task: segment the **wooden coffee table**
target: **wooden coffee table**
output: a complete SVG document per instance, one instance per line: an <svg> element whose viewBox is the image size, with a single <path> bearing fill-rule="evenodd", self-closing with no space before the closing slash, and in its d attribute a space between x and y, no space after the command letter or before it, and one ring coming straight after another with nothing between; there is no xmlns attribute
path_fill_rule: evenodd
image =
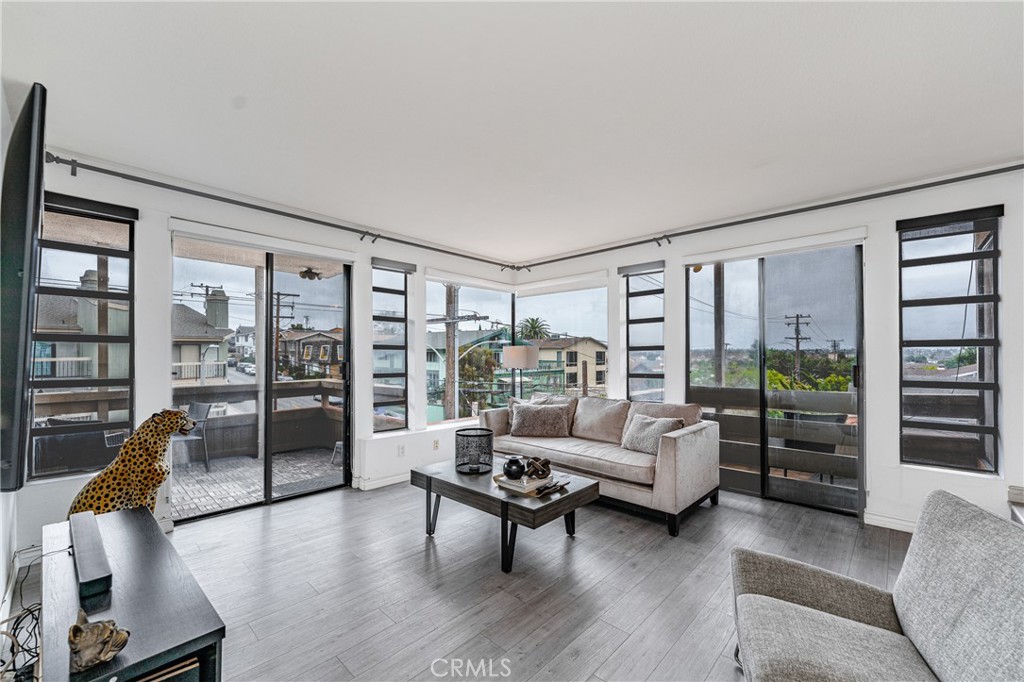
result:
<svg viewBox="0 0 1024 682"><path fill-rule="evenodd" d="M494 471L480 474L463 474L456 471L454 460L411 470L411 484L426 490L426 534L433 535L436 528L440 499L444 497L501 518L501 568L503 572L511 572L517 529L519 525L534 529L560 517L564 518L566 533L571 536L575 534L575 509L599 499L599 485L597 481L576 475L556 473L556 480L569 479L569 485L561 491L536 498L518 495L500 488L492 477L503 469L504 459L494 457Z"/></svg>

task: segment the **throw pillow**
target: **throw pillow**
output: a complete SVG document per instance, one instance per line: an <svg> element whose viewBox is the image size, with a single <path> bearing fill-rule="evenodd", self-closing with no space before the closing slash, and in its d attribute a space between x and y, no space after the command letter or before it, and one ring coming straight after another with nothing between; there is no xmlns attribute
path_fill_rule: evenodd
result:
<svg viewBox="0 0 1024 682"><path fill-rule="evenodd" d="M700 422L702 415L702 409L700 405L695 403L682 404L676 403L655 403L636 401L631 404L622 435L628 430L633 417L638 414L659 418L671 418L681 420L685 428Z"/></svg>
<svg viewBox="0 0 1024 682"><path fill-rule="evenodd" d="M511 435L518 437L569 437L567 405L540 405L520 402L512 412Z"/></svg>
<svg viewBox="0 0 1024 682"><path fill-rule="evenodd" d="M581 397L577 403L573 427L571 432L574 437L620 444L622 439L623 428L630 405L629 401L590 397Z"/></svg>
<svg viewBox="0 0 1024 682"><path fill-rule="evenodd" d="M657 455L659 449L661 436L684 427L681 420L670 418L659 418L638 414L633 417L623 437L622 444L623 448L653 455Z"/></svg>
<svg viewBox="0 0 1024 682"><path fill-rule="evenodd" d="M569 406L568 416L569 418L569 431L572 431L575 413L577 405L577 398L570 396L555 394L549 394L535 393L531 398L530 402L534 404L542 404L565 405Z"/></svg>

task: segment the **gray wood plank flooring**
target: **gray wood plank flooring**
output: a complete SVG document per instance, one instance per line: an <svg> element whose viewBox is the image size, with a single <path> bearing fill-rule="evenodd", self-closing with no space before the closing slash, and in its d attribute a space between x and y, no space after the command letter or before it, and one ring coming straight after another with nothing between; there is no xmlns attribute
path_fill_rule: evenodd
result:
<svg viewBox="0 0 1024 682"><path fill-rule="evenodd" d="M249 682L472 679L503 672L502 660L511 673L505 680L741 680L732 658L735 637L729 558L732 547L743 546L796 558L891 589L906 553L910 535L878 528L859 528L855 518L723 492L718 507L703 506L683 522L678 538L669 537L664 524L593 505L577 511L577 536L567 537L560 522L534 530L519 529L513 573L503 575L499 566L499 520L446 500L442 502L436 535L428 538L423 531L424 491L404 484L368 492L334 491L178 526L171 539L228 625L223 667L225 679ZM33 598L34 575L26 585L26 602Z"/></svg>

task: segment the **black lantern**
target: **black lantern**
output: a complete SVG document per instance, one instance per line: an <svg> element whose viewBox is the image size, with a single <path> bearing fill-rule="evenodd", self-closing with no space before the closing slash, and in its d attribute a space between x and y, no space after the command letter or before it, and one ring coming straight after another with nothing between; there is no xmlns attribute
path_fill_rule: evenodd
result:
<svg viewBox="0 0 1024 682"><path fill-rule="evenodd" d="M493 459L493 430L485 428L474 427L458 429L455 433L456 468L459 473L477 474L491 471Z"/></svg>

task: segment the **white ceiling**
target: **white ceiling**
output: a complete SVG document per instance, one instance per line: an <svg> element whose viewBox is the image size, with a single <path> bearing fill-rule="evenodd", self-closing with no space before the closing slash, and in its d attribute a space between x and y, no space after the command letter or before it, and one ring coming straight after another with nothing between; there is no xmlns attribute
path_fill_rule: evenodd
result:
<svg viewBox="0 0 1024 682"><path fill-rule="evenodd" d="M49 87L48 144L506 261L521 262L732 217L1024 158L1024 8L1023 4L773 4L24 4L3 2L2 68L11 111L18 111L28 83L38 81Z"/></svg>

